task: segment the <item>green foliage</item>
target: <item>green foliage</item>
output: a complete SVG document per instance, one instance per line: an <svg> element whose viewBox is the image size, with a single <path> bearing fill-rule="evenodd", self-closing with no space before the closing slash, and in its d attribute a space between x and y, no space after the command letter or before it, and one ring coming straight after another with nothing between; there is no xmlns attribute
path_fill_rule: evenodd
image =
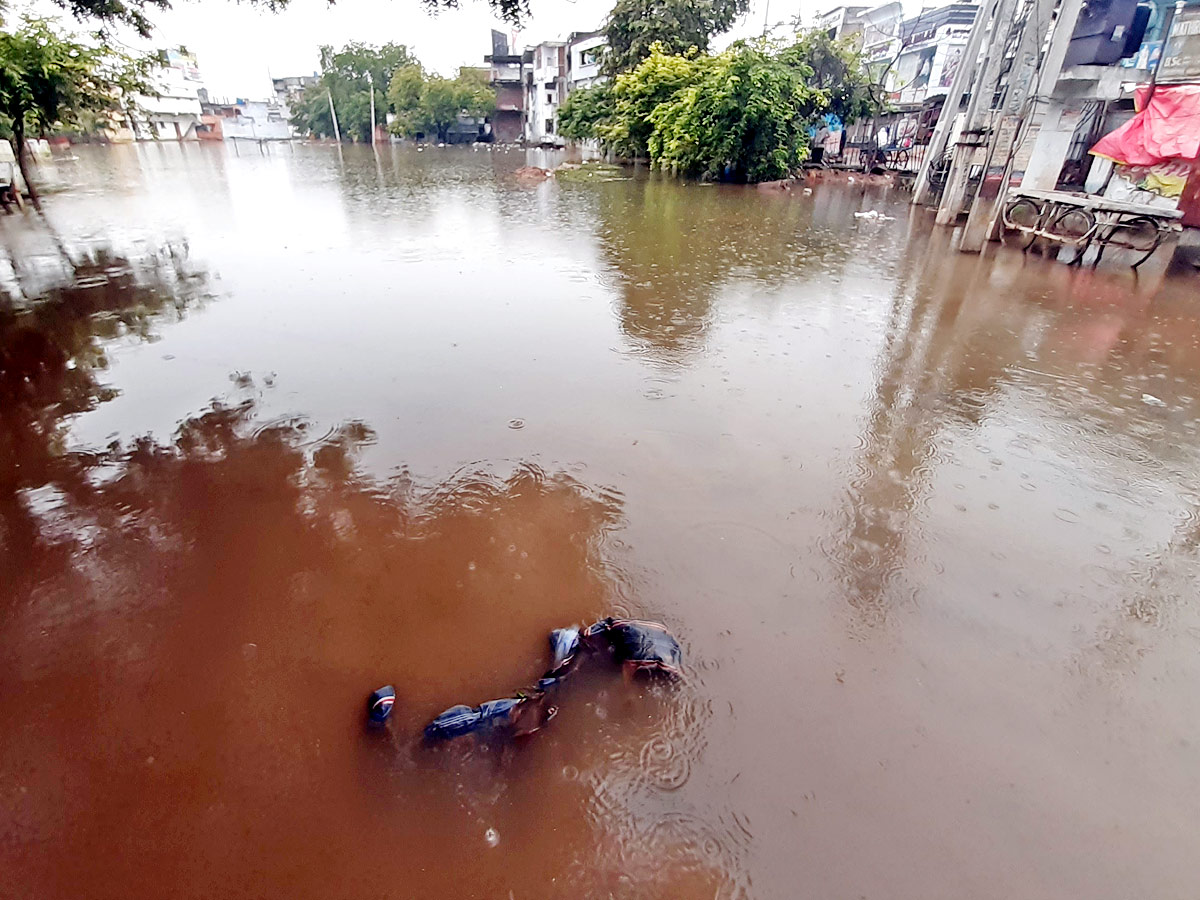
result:
<svg viewBox="0 0 1200 900"><path fill-rule="evenodd" d="M797 35L796 42L780 50L778 56L786 65L807 67L811 73L807 78L809 86L823 93L828 101L827 111L835 114L845 122L874 115L881 107L877 91L863 57L853 38L832 39L826 31L814 29Z"/></svg>
<svg viewBox="0 0 1200 900"><path fill-rule="evenodd" d="M58 5L72 13L78 19L96 20L105 26L126 25L133 27L144 37L150 37L152 26L147 14L157 10L171 9L171 0L54 0ZM502 19L517 25L529 15L528 0L488 0L489 4ZM421 0L432 13L442 8L458 8L461 0ZM289 6L289 0L249 0L252 4L277 12Z"/></svg>
<svg viewBox="0 0 1200 900"><path fill-rule="evenodd" d="M655 43L650 49L649 55L631 72L618 75L612 90L614 111L610 121L596 123L595 132L603 144L619 156L630 158L646 157L649 151L649 141L655 126L651 116L657 107L671 100L677 91L697 81L704 69L712 64L712 58L691 51L686 55L668 54L662 44Z"/></svg>
<svg viewBox="0 0 1200 900"><path fill-rule="evenodd" d="M309 86L295 105L291 119L292 125L304 132L332 136L335 132L329 106L330 95L336 108L338 125L343 138L369 142L371 133L370 92L374 90L376 107L376 122L383 122L389 109L386 90L397 70L418 64L404 45L389 43L379 47L353 42L336 51L331 46L321 46L320 51L322 73L317 84Z"/></svg>
<svg viewBox="0 0 1200 900"><path fill-rule="evenodd" d="M570 140L584 140L598 137L598 127L612 124L615 114L615 100L612 83L607 81L588 88L577 89L569 94L564 104L560 107L558 115L558 129L560 134Z"/></svg>
<svg viewBox="0 0 1200 900"><path fill-rule="evenodd" d="M878 108L862 57L852 46L815 32L799 36L793 44L777 45L765 41L737 42L724 53L712 57L691 48L685 54L671 53L663 43L651 44L648 54L632 71L619 74L610 84L574 93L560 112L560 132L571 139L598 138L609 151L624 157L649 157L654 166L686 176L756 182L788 177L808 155L808 128L829 111L847 120L869 115Z"/></svg>
<svg viewBox="0 0 1200 900"><path fill-rule="evenodd" d="M436 134L438 141L444 141L460 115L475 117L489 115L495 108L495 93L488 83L487 73L471 67L462 67L454 80L435 75L426 75L419 65L410 65L397 70L388 88L388 99L396 116L391 128L394 133L402 135Z"/></svg>
<svg viewBox="0 0 1200 900"><path fill-rule="evenodd" d="M604 64L609 74L631 71L650 55L653 46L658 43L666 54L683 54L693 48L700 52L707 51L711 38L728 30L739 16L748 10L750 0L617 0L605 25L605 33L608 43Z"/></svg>
<svg viewBox="0 0 1200 900"><path fill-rule="evenodd" d="M150 37L152 26L147 16L147 11L171 9L170 0L54 0L58 5L72 13L78 19L96 20L105 25L127 25L132 27L143 37Z"/></svg>
<svg viewBox="0 0 1200 900"><path fill-rule="evenodd" d="M68 33L60 32L52 20L26 17L14 30L0 32L0 133L12 143L29 189L36 192L27 172L25 138L29 132L41 134L55 128L78 128L94 126L98 120L121 118L121 110L132 111L135 94L149 95L155 93L149 81L152 70L163 62L160 55L129 55L104 47L81 43Z"/></svg>
<svg viewBox="0 0 1200 900"><path fill-rule="evenodd" d="M650 116L654 129L649 141L650 156L656 166L687 176L755 182L785 178L792 174L808 155L807 123L825 108L825 98L806 84L807 68L790 64L762 49L739 42L705 66L699 79L678 91L668 102L660 104Z"/></svg>

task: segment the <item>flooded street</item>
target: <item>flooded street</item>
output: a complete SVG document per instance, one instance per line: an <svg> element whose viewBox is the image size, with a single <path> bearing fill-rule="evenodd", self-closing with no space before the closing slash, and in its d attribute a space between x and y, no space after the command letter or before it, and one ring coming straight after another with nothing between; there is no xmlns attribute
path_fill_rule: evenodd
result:
<svg viewBox="0 0 1200 900"><path fill-rule="evenodd" d="M1200 842L1200 487L1200 294L1196 282L1164 277L1167 250L1135 276L1115 258L1093 273L1003 248L987 258L959 254L905 194L877 186L819 184L810 195L677 183L630 172L522 184L511 173L549 160L536 152L298 147L148 145L76 149L77 157L45 166L47 231L31 216L0 217L0 861L5 896L37 898L1066 898L1195 898ZM548 665L547 631L617 611L665 621L685 647L680 684L634 683L598 667L564 686L558 718L517 747L422 746L419 729L446 706L484 701L533 682ZM363 727L366 694L390 681L398 700L386 732Z"/></svg>

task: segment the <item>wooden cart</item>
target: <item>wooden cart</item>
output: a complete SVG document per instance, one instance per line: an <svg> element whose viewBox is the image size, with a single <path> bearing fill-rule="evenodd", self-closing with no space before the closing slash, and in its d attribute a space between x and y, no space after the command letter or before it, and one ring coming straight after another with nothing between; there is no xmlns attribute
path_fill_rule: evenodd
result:
<svg viewBox="0 0 1200 900"><path fill-rule="evenodd" d="M1007 228L1020 232L1023 237L1022 249L1027 250L1039 238L1077 248L1077 252L1069 264L1079 265L1090 246L1098 247L1093 265L1097 264L1108 247L1117 247L1129 250L1137 256L1131 267L1136 268L1148 259L1171 232L1180 230L1181 212L1142 204L1111 200L1098 196L1078 193L1018 189L1010 192L1004 211L1004 223Z"/></svg>

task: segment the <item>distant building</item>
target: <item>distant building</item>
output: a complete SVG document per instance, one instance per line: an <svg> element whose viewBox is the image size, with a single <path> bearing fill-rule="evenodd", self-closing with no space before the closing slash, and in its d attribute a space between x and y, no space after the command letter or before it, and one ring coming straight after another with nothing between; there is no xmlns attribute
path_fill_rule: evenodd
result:
<svg viewBox="0 0 1200 900"><path fill-rule="evenodd" d="M602 32L578 32L570 35L567 42L566 66L567 94L577 89L590 87L605 80L601 70L601 59L607 45L606 38Z"/></svg>
<svg viewBox="0 0 1200 900"><path fill-rule="evenodd" d="M566 143L557 133L557 115L559 107L566 97L567 89L567 44L560 41L551 41L539 44L524 54L529 57L530 69L526 72L525 125L525 139L531 143L557 146Z"/></svg>
<svg viewBox="0 0 1200 900"><path fill-rule="evenodd" d="M496 93L496 109L491 119L491 133L494 140L509 143L521 141L525 136L525 68L523 54L510 54L507 38L500 32L492 31L493 53L483 57L489 68L489 83Z"/></svg>
<svg viewBox="0 0 1200 900"><path fill-rule="evenodd" d="M900 104L920 104L928 97L947 93L962 59L978 7L976 3L953 3L943 7L927 10L901 24L900 50L888 80L888 87L894 101Z"/></svg>
<svg viewBox="0 0 1200 900"><path fill-rule="evenodd" d="M484 57L489 66L489 82L496 92L496 110L482 135L503 142L523 141L539 145L562 146L567 142L558 134L558 111L571 91L592 86L605 80L601 67L601 58L607 43L602 32L575 32L565 41L546 41L526 49L521 54L511 53L507 37L496 31L492 31L493 53ZM467 131L475 121L460 121L461 130Z"/></svg>
<svg viewBox="0 0 1200 900"><path fill-rule="evenodd" d="M890 2L863 11L858 17L860 29L858 36L859 44L868 68L877 83L887 83L891 76L894 64L902 48L901 36L904 13L902 3Z"/></svg>
<svg viewBox="0 0 1200 900"><path fill-rule="evenodd" d="M137 139L182 140L194 140L198 138L197 130L201 123L201 108L200 93L203 89L203 80L195 57L182 48L166 50L167 65L154 73L153 80L158 96L137 96L137 103L144 112L132 125L132 132Z"/></svg>
<svg viewBox="0 0 1200 900"><path fill-rule="evenodd" d="M830 38L837 39L849 36L860 34L862 30L862 24L859 19L859 15L867 10L868 6L839 6L817 16L813 23L813 27L826 32Z"/></svg>
<svg viewBox="0 0 1200 900"><path fill-rule="evenodd" d="M289 140L293 135L285 114L287 108L276 100L252 101L239 98L233 102L210 102L206 99L202 104L202 123L198 136L202 140Z"/></svg>
<svg viewBox="0 0 1200 900"><path fill-rule="evenodd" d="M316 85L319 81L319 77L315 74L295 76L273 77L272 82L275 100L280 107L280 112L284 121L289 123L292 112L303 93L308 87ZM292 135L296 134L296 130L292 128Z"/></svg>
<svg viewBox="0 0 1200 900"><path fill-rule="evenodd" d="M315 74L296 76L272 77L272 83L276 101L282 105L289 106L301 96L305 89L318 83L319 77Z"/></svg>

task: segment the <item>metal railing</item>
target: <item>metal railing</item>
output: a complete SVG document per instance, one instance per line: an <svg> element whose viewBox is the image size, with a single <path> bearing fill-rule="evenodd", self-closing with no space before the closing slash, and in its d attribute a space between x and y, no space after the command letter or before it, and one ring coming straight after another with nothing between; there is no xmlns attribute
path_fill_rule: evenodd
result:
<svg viewBox="0 0 1200 900"><path fill-rule="evenodd" d="M821 163L825 167L868 172L877 169L892 172L917 173L927 149L927 145L914 145L910 147L888 146L880 148L872 142L860 142L848 141L842 149L840 154L832 155L827 152L823 155Z"/></svg>

